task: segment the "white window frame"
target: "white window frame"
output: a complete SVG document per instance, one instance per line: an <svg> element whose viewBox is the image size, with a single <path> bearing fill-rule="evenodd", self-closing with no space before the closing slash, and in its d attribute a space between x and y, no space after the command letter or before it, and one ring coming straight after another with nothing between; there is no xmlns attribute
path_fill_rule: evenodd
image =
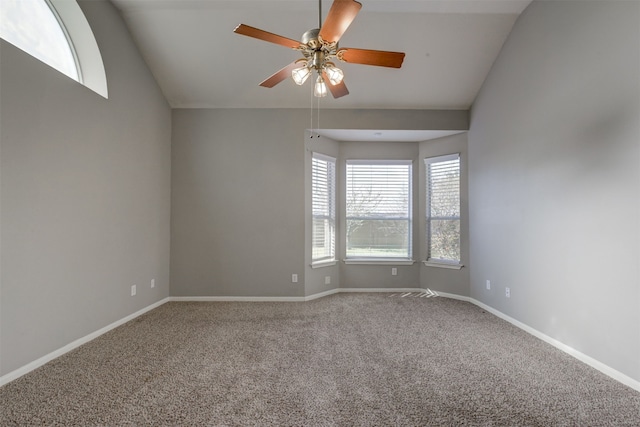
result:
<svg viewBox="0 0 640 427"><path fill-rule="evenodd" d="M57 21L66 38L67 42L75 61L77 73L77 79L72 76L68 76L103 97L108 99L108 89L105 69L97 42L89 23L76 0L43 0L49 7ZM43 61L27 49L26 53L41 61Z"/></svg>
<svg viewBox="0 0 640 427"><path fill-rule="evenodd" d="M62 19L50 0L4 0L0 7L0 37L10 43L44 63L73 79L82 83L82 76L74 46Z"/></svg>
<svg viewBox="0 0 640 427"><path fill-rule="evenodd" d="M424 159L425 173L425 209L426 243L427 255L424 265L447 268L458 269L463 267L461 259L462 254L459 252L458 259L436 258L432 258L431 253L432 247L431 222L440 220L457 221L459 222L458 244L461 252L461 206L458 206L458 215L451 216L443 216L431 217L431 180L430 165L438 163L449 162L454 160L458 160L458 176L461 181L461 158L460 153L455 153L447 155L427 158ZM460 200L461 185L459 180L458 186L458 200Z"/></svg>
<svg viewBox="0 0 640 427"><path fill-rule="evenodd" d="M374 256L356 256L348 254L348 244L349 238L347 225L349 220L357 218L349 216L347 202L348 201L344 200L345 225L344 229L345 255L344 264L371 264L394 265L410 265L416 262L412 259L413 253L413 165L413 160L373 160L347 159L345 167L345 197L349 197L348 191L350 183L349 165L403 165L408 166L407 176L408 192L408 200L407 213L405 217L401 217L393 216L388 218L379 216L358 218L366 220L383 220L387 219L392 220L407 220L407 256L382 256L378 257Z"/></svg>
<svg viewBox="0 0 640 427"><path fill-rule="evenodd" d="M320 153L312 152L312 176L311 180L312 190L312 224L311 239L312 267L320 267L330 265L334 265L336 261L336 158L331 157ZM329 240L328 245L328 255L321 257L315 257L314 250L314 246L316 234L315 226L318 219L325 224L325 229L322 237ZM325 165L325 177L316 175L316 163ZM327 186L321 191L316 191L316 186ZM316 198L317 195L326 196Z"/></svg>

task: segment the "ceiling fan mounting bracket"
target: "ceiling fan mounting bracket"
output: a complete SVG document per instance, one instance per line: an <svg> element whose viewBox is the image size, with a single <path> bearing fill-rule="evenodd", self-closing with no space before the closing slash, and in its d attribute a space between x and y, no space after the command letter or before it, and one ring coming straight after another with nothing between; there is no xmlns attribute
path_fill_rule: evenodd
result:
<svg viewBox="0 0 640 427"><path fill-rule="evenodd" d="M319 47L319 35L320 29L312 29L307 31L302 35L301 39L301 43L303 46L307 46L311 48L315 48Z"/></svg>
<svg viewBox="0 0 640 427"><path fill-rule="evenodd" d="M319 71L322 70L329 59L336 57L338 46L337 42L327 42L323 40L319 34L321 29L310 29L302 35L300 46L295 50L299 50L304 56L307 61L307 66L315 69Z"/></svg>

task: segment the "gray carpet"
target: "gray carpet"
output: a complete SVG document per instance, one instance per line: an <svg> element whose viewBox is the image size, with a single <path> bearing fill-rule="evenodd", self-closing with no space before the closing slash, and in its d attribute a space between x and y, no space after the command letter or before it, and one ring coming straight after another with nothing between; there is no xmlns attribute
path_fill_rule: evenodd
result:
<svg viewBox="0 0 640 427"><path fill-rule="evenodd" d="M168 303L128 323L0 388L0 425L100 425L329 426L517 425L522 426L640 426L640 394L471 304L446 298L392 297L388 294L340 294L305 303Z"/></svg>

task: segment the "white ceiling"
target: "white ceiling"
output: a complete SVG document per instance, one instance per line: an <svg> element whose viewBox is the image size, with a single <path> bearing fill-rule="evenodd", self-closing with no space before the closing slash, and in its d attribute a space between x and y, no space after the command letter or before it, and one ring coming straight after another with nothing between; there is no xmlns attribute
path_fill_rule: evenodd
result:
<svg viewBox="0 0 640 427"><path fill-rule="evenodd" d="M111 0L121 12L140 50L171 106L175 108L309 108L312 99L310 81L298 88L289 78L270 90L257 85L264 79L299 57L299 53L284 47L233 33L234 27L242 23L297 40L308 29L316 28L318 23L318 0ZM469 109L514 22L531 0L360 0L363 8L340 41L340 46L406 52L406 57L401 70L355 64L337 63L345 71L345 82L351 94L338 99L322 98L321 108L441 109ZM325 16L331 5L332 0L324 0L322 8Z"/></svg>

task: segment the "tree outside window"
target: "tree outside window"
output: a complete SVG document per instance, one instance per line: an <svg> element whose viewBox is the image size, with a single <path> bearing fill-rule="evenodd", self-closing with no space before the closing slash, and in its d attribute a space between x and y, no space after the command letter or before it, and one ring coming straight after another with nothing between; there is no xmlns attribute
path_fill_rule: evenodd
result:
<svg viewBox="0 0 640 427"><path fill-rule="evenodd" d="M411 161L378 161L348 160L346 178L346 258L383 259L410 259L412 255L411 235L412 225L411 215L412 209L411 175L412 168Z"/></svg>
<svg viewBox="0 0 640 427"><path fill-rule="evenodd" d="M426 213L428 260L455 263L460 263L460 161L459 154L425 159L426 181Z"/></svg>

